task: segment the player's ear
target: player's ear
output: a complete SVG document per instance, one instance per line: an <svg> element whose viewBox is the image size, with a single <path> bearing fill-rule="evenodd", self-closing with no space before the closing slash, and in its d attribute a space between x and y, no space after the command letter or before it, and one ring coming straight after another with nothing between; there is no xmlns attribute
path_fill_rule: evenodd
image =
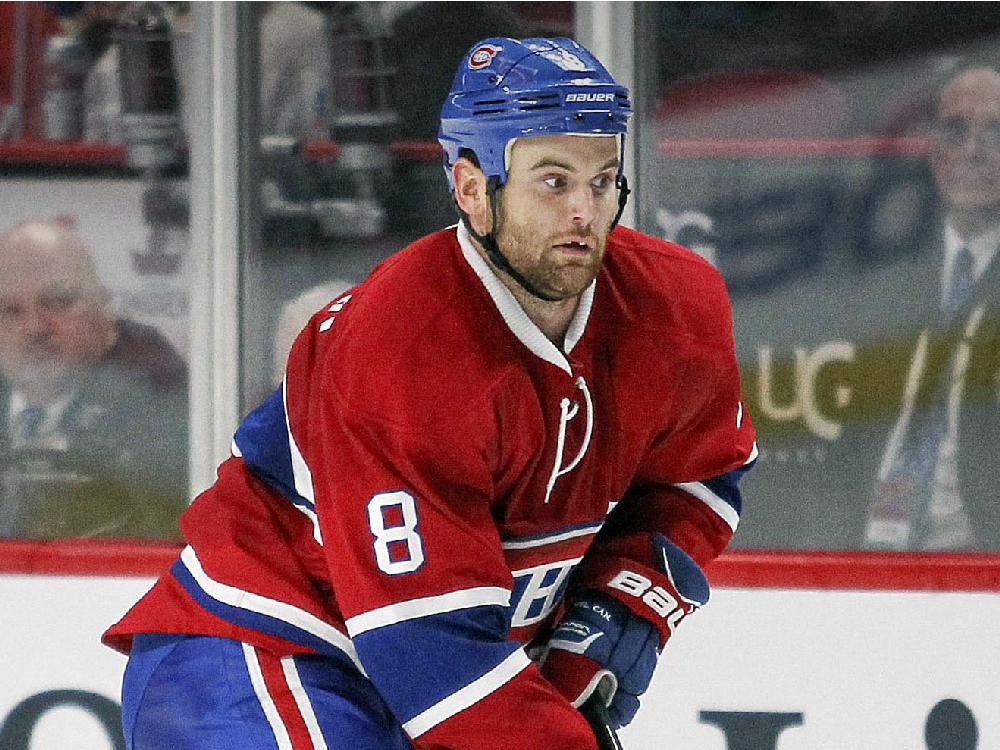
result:
<svg viewBox="0 0 1000 750"><path fill-rule="evenodd" d="M485 176L479 167L466 157L459 157L451 167L454 186L454 194L456 203L463 213L468 216L473 225L472 229L478 233L484 233L489 230L492 219L491 211L487 197L486 182Z"/></svg>

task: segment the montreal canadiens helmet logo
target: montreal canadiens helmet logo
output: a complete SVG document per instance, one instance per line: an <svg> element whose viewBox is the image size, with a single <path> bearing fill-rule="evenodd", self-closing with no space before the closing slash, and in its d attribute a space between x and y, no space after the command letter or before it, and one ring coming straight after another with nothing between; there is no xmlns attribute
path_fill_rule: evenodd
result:
<svg viewBox="0 0 1000 750"><path fill-rule="evenodd" d="M480 69L489 66L492 62L496 54L502 50L502 47L496 46L489 44L483 44L476 48L471 54L469 60L469 67L473 69Z"/></svg>

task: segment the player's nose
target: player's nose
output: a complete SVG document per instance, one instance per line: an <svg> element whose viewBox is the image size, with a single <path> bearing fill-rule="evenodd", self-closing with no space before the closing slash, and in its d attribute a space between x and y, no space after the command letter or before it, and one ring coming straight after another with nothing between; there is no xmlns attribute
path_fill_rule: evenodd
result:
<svg viewBox="0 0 1000 750"><path fill-rule="evenodd" d="M598 200L589 184L585 183L575 187L569 191L567 199L567 208L570 220L574 225L586 226L592 223L598 210Z"/></svg>

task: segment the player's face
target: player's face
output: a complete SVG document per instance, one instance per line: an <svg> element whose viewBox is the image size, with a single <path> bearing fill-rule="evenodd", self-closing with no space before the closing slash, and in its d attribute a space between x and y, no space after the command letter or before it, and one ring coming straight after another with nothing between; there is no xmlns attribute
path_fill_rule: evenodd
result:
<svg viewBox="0 0 1000 750"><path fill-rule="evenodd" d="M92 283L86 273L45 249L38 252L26 251L21 247L18 252L4 252L0 260L0 369L17 387L32 391L57 389L82 367L99 358L107 348L111 322L105 313L104 292Z"/></svg>
<svg viewBox="0 0 1000 750"><path fill-rule="evenodd" d="M615 181L619 164L618 142L615 136L552 135L523 138L514 142L508 167L508 180L500 194L497 237L499 246L513 267L537 289L553 299L567 299L579 295L594 279L602 262L608 234L617 209Z"/></svg>
<svg viewBox="0 0 1000 750"><path fill-rule="evenodd" d="M986 68L967 71L960 75L945 88L940 99L938 117L933 132L931 152L931 163L938 186L944 200L954 208L969 210L1000 208L1000 73Z"/></svg>

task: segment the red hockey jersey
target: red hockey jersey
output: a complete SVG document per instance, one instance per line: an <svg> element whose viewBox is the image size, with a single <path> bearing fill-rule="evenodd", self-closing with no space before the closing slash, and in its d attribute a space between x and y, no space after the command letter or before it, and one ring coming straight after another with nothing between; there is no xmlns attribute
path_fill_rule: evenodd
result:
<svg viewBox="0 0 1000 750"><path fill-rule="evenodd" d="M180 521L188 545L168 573L105 636L106 643L127 651L133 632L172 632L217 635L244 640L282 654L315 651L351 661L371 679L417 747L458 749L516 747L576 750L596 745L583 719L542 677L524 647L551 627L568 592L599 586L624 567L653 571L651 533L662 532L704 566L728 543L742 511L737 481L756 459L754 432L741 403L728 300L721 277L706 261L680 247L619 226L609 236L604 267L582 298L561 351L540 332L474 248L461 225L423 238L379 266L368 279L313 316L291 350L283 387L241 423L215 485L197 498Z"/></svg>

